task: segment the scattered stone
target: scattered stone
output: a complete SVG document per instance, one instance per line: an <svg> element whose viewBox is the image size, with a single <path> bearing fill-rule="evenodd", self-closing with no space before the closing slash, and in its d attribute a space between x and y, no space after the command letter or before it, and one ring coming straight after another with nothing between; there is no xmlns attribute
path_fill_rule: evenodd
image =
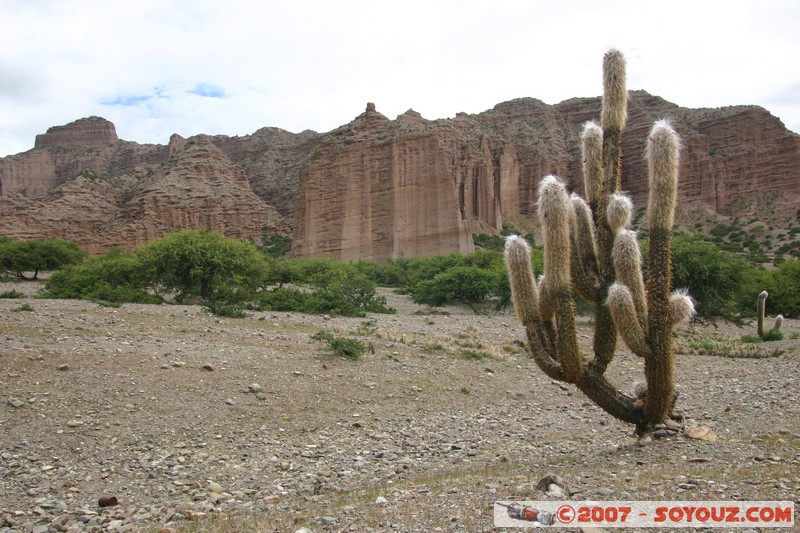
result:
<svg viewBox="0 0 800 533"><path fill-rule="evenodd" d="M215 368L213 365L209 364L206 364L201 367L202 369L210 372L215 370Z"/></svg>
<svg viewBox="0 0 800 533"><path fill-rule="evenodd" d="M119 503L117 496L101 496L98 500L98 506L103 507L117 506Z"/></svg>
<svg viewBox="0 0 800 533"><path fill-rule="evenodd" d="M707 426L696 426L686 430L684 433L685 436L689 438L711 442L716 442L718 439L717 435Z"/></svg>
<svg viewBox="0 0 800 533"><path fill-rule="evenodd" d="M15 408L20 408L24 406L25 402L17 398L11 397L8 400L8 404Z"/></svg>
<svg viewBox="0 0 800 533"><path fill-rule="evenodd" d="M324 516L320 518L320 522L324 525L333 525L337 523L338 521L339 520L335 517L329 516Z"/></svg>
<svg viewBox="0 0 800 533"><path fill-rule="evenodd" d="M375 501L375 504L383 506L388 505L388 500L383 496L378 496Z"/></svg>
<svg viewBox="0 0 800 533"><path fill-rule="evenodd" d="M248 390L250 393L254 393L255 394L263 392L263 389L261 385L257 383L253 383L249 385Z"/></svg>
<svg viewBox="0 0 800 533"><path fill-rule="evenodd" d="M232 399L229 398L225 400L225 403L228 405L235 405L235 401Z"/></svg>
<svg viewBox="0 0 800 533"><path fill-rule="evenodd" d="M66 371L70 369L70 366L67 364L61 364L57 366L57 370L62 371Z"/></svg>
<svg viewBox="0 0 800 533"><path fill-rule="evenodd" d="M537 482L536 488L540 491L546 493L550 490L550 485L555 485L563 490L564 493L569 493L566 489L566 484L563 479L556 475L549 474L544 477Z"/></svg>

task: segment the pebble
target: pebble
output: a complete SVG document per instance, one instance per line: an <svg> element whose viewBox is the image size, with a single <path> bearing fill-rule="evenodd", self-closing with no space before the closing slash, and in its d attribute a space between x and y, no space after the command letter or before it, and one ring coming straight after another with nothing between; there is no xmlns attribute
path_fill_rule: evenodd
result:
<svg viewBox="0 0 800 533"><path fill-rule="evenodd" d="M248 391L251 393L262 393L263 389L261 385L257 383L253 383L248 386Z"/></svg>
<svg viewBox="0 0 800 533"><path fill-rule="evenodd" d="M19 399L14 397L10 397L8 400L8 404L15 408L20 408L24 406L25 402Z"/></svg>

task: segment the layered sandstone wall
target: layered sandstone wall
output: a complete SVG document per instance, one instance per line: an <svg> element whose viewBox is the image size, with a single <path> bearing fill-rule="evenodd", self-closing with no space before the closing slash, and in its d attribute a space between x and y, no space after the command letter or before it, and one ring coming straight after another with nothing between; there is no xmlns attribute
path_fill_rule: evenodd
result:
<svg viewBox="0 0 800 533"><path fill-rule="evenodd" d="M324 255L343 259L381 259L471 251L471 231L499 234L506 222L534 215L536 185L547 174L559 174L575 192L581 193L579 137L583 123L599 117L600 98L574 98L552 106L528 97L502 103L478 115L459 114L452 119L428 120L411 110L390 121L372 106L350 123L325 134L308 131L296 134L269 127L242 137L196 135L186 140L175 134L166 145L143 145L118 139L113 124L96 116L49 129L28 152L0 159L0 234L16 237L59 237L72 239L99 254L112 245L130 248L166 232L191 227L202 227L234 236L294 235L294 255ZM740 106L716 109L685 109L643 91L630 91L628 126L623 138L622 188L632 196L637 210L646 205L647 177L643 154L647 133L655 120L670 119L682 137L678 223L691 228L699 212L758 219L783 228L795 223L800 194L800 137L760 107Z"/></svg>
<svg viewBox="0 0 800 533"><path fill-rule="evenodd" d="M441 253L470 252L473 248L468 222L461 215L448 161L435 135L423 132L396 132L387 118L369 107L354 122L336 132L323 143L301 173L295 209L292 253L296 256L325 256L343 260L366 260L379 262L398 257L422 257Z"/></svg>

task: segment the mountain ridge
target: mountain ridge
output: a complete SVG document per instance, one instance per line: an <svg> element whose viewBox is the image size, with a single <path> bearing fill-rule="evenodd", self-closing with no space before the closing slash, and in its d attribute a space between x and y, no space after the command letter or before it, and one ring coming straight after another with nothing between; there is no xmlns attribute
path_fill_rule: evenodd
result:
<svg viewBox="0 0 800 533"><path fill-rule="evenodd" d="M392 121L370 104L349 123L323 134L308 130L296 134L268 126L246 136L195 135L185 139L175 133L166 145L140 143L118 139L114 124L100 117L86 117L37 135L33 149L0 159L0 233L17 238L56 237L74 240L92 254L115 247L130 249L169 232L197 226L240 239L292 234L295 255L383 261L395 257L471 251L471 232L500 234L504 224L517 224L534 214L535 186L545 174L559 174L576 193L581 193L579 134L582 124L599 116L600 97L575 97L553 105L526 97L500 103L481 113L428 121L411 108ZM800 137L761 107L748 105L695 109L684 108L643 91L629 91L629 123L623 138L623 186L638 207L646 204L646 171L642 157L645 137L655 119L669 118L683 138L678 223L686 228L721 217L755 218L784 229L797 222L796 206L800 197Z"/></svg>

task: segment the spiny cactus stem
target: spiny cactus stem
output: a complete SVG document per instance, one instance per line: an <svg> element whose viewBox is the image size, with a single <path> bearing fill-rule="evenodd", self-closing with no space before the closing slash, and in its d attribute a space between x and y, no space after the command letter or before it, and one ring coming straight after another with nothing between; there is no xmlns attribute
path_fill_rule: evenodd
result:
<svg viewBox="0 0 800 533"><path fill-rule="evenodd" d="M551 355L554 351L554 347L551 340L553 337L547 333L548 328L536 317L530 324L526 324L526 331L529 348L528 353L540 369L550 378L560 381L565 381L565 375L562 366Z"/></svg>
<svg viewBox="0 0 800 533"><path fill-rule="evenodd" d="M576 195L571 198L573 210L571 218L571 233L573 252L571 256L571 266L572 280L578 293L588 301L596 303L602 301L597 290L600 286L595 245L595 234L591 211L585 201Z"/></svg>
<svg viewBox="0 0 800 533"><path fill-rule="evenodd" d="M595 334L593 338L593 350L595 356L592 365L598 373L604 373L614 356L616 347L617 335L617 331L608 306L599 304L595 307Z"/></svg>
<svg viewBox="0 0 800 533"><path fill-rule="evenodd" d="M557 303L557 316L556 325L557 351L564 374L564 380L570 383L577 383L583 372L583 363L577 340L577 330L575 320L575 306L571 291L562 289L556 297Z"/></svg>
<svg viewBox="0 0 800 533"><path fill-rule="evenodd" d="M645 360L645 373L648 386L648 399L645 410L649 424L656 424L668 416L674 402L674 359L672 341L672 326L669 302L671 295L671 230L651 227L648 263L647 298L648 304L648 329L647 338L653 354Z"/></svg>
<svg viewBox="0 0 800 533"><path fill-rule="evenodd" d="M633 399L619 392L613 385L608 382L601 372L597 371L594 365L588 365L583 372L581 380L578 384L578 388L592 401L614 417L625 422L635 424L639 430L645 426L644 412L636 406Z"/></svg>

